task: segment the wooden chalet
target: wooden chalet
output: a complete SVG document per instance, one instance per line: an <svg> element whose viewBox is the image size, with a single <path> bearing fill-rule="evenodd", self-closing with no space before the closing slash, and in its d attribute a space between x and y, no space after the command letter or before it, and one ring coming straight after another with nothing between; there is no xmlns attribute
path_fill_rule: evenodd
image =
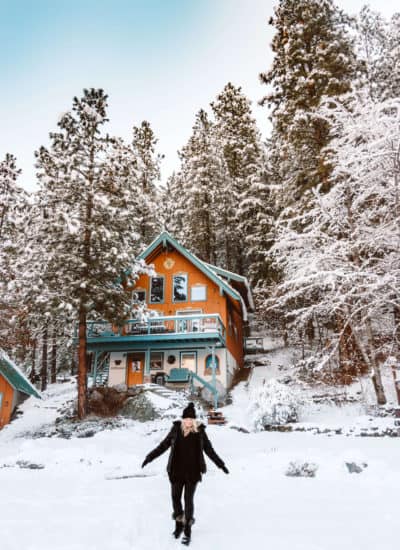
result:
<svg viewBox="0 0 400 550"><path fill-rule="evenodd" d="M91 377L94 384L112 385L123 384L130 386L151 382L191 384L209 387L213 391L218 387L229 388L236 370L243 367L244 357L244 340L247 323L247 312L254 309L251 292L246 278L204 262L198 258L179 243L168 232L162 232L139 257L154 267L155 275L141 275L134 286L126 288L132 295L132 306L144 305L144 313L129 320L117 329L108 323L88 322L88 350L91 354Z"/></svg>
<svg viewBox="0 0 400 550"><path fill-rule="evenodd" d="M7 355L4 351L0 350L0 429L10 422L13 413L18 405L28 397L32 396L40 398L40 395L36 389Z"/></svg>

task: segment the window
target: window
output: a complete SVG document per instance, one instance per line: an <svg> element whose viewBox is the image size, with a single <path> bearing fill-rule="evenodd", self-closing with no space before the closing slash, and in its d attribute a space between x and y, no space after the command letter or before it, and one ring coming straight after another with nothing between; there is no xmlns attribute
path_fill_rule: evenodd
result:
<svg viewBox="0 0 400 550"><path fill-rule="evenodd" d="M207 289L206 285L196 285L191 287L191 301L206 301L206 293L207 295L206 289Z"/></svg>
<svg viewBox="0 0 400 550"><path fill-rule="evenodd" d="M162 303L164 300L164 277L160 276L151 277L150 288L150 303Z"/></svg>
<svg viewBox="0 0 400 550"><path fill-rule="evenodd" d="M205 374L211 375L212 373L212 367L213 355L209 354L206 358L205 363ZM214 355L215 366L216 368L216 374L220 374L220 368L219 357L216 355Z"/></svg>
<svg viewBox="0 0 400 550"><path fill-rule="evenodd" d="M187 288L188 278L187 274L173 275L173 302L187 302L188 298Z"/></svg>
<svg viewBox="0 0 400 550"><path fill-rule="evenodd" d="M158 371L163 370L163 353L161 352L151 352L150 357L150 370L156 370Z"/></svg>
<svg viewBox="0 0 400 550"><path fill-rule="evenodd" d="M4 393L0 392L0 412L1 410L3 398L3 394Z"/></svg>
<svg viewBox="0 0 400 550"><path fill-rule="evenodd" d="M132 291L132 302L133 304L144 303L146 302L146 290L142 289L134 289L136 290Z"/></svg>

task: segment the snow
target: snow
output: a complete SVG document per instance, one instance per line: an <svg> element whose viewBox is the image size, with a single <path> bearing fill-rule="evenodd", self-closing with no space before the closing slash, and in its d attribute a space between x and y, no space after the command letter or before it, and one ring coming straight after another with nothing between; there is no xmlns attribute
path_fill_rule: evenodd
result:
<svg viewBox="0 0 400 550"><path fill-rule="evenodd" d="M239 418L246 394L243 383L234 391L234 404L226 408L231 424L225 427L209 426L207 432L217 452L226 462L231 474L224 474L208 461L208 472L196 491L195 504L196 523L193 529L192 548L227 550L264 548L306 550L395 550L398 530L397 505L400 479L400 449L397 439L315 436L309 433L240 432L230 428L233 417ZM147 423L127 422L125 426L97 433L94 437L65 439L52 437L30 438L26 433L53 424L61 409L69 407L76 390L74 383L64 383L46 390L43 401L29 399L23 406L24 414L0 432L0 521L2 550L145 550L176 548L179 543L173 539L169 487L166 472L167 453L142 470L140 466L144 456L167 434L171 420L163 419ZM316 464L316 478L292 478L285 475L291 462ZM344 463L352 461L369 464L360 474L350 474ZM45 465L43 470L24 469L17 465L17 460ZM152 396L161 409L167 409L168 396Z"/></svg>

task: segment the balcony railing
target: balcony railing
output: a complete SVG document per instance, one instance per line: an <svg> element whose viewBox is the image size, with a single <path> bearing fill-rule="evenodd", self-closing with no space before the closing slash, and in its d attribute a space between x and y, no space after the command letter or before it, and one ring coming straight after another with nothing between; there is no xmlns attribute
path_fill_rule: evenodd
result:
<svg viewBox="0 0 400 550"><path fill-rule="evenodd" d="M140 320L134 319L128 320L118 327L114 326L110 323L103 321L87 321L87 338L93 338L111 337L110 338L143 336L144 335L153 335L172 334L176 335L183 334L194 334L217 333L225 339L225 328L219 314L199 314L195 315L164 316L148 318L147 320Z"/></svg>

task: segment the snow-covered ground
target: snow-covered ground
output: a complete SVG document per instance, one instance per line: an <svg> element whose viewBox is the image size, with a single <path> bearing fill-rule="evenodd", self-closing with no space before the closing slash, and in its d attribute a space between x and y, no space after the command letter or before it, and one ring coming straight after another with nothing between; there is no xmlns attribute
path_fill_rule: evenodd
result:
<svg viewBox="0 0 400 550"><path fill-rule="evenodd" d="M244 433L228 427L208 427L208 432L216 450L225 460L230 470L228 477L210 463L208 472L197 490L192 546L204 550L268 549L275 550L395 550L398 546L398 488L400 484L400 448L398 439L313 436L308 433ZM31 400L23 405L24 414L0 433L0 550L136 550L173 549L181 545L171 537L172 528L169 484L165 472L167 453L142 470L140 465L147 452L155 446L167 432L171 420L163 419L144 424L130 421L115 429L102 431L89 438L74 437L66 439L52 437L28 438L27 432L47 429L73 394L73 385L65 384L49 390L42 402ZM294 459L315 462L318 466L316 478L292 478L284 475L288 466ZM368 463L362 474L349 474L344 462ZM238 399L227 411L237 418L246 405ZM35 470L24 468L25 463L41 464L45 468ZM166 409L166 403L159 401L160 408Z"/></svg>

